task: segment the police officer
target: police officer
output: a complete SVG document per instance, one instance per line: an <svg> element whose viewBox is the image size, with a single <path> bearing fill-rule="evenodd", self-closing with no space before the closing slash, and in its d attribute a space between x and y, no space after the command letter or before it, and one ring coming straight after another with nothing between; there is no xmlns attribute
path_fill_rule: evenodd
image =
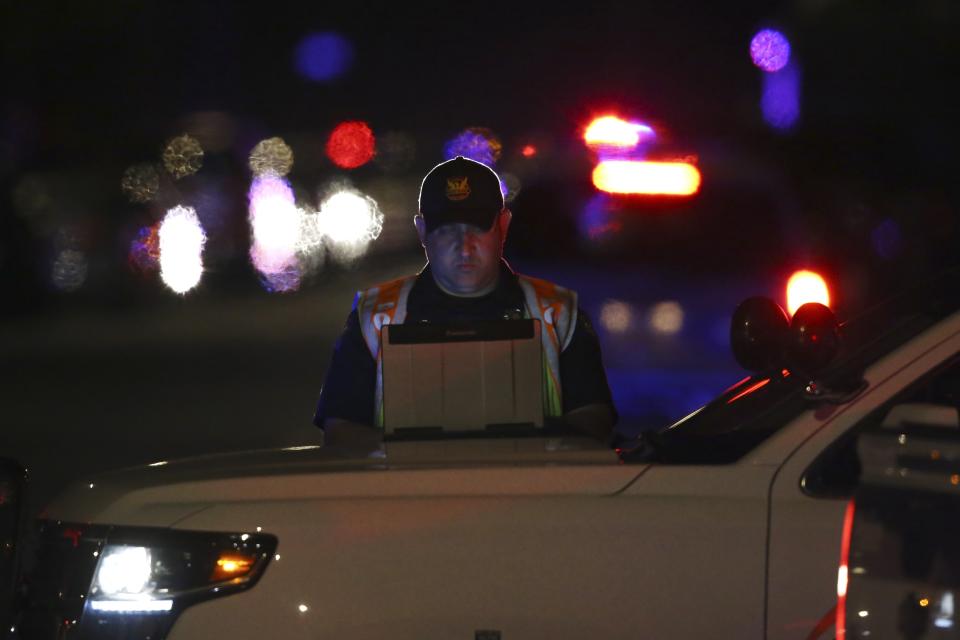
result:
<svg viewBox="0 0 960 640"><path fill-rule="evenodd" d="M326 375L314 421L325 433L325 443L373 447L379 443L382 426L382 383L379 364L380 330L384 324L532 318L540 320L544 357L544 416L560 420L582 432L606 440L611 436L616 416L602 363L598 339L584 311L578 308L576 293L552 283L513 272L502 255L512 214L504 205L499 178L488 166L459 156L434 167L422 181L415 227L429 262L420 273L388 282L358 293Z"/></svg>

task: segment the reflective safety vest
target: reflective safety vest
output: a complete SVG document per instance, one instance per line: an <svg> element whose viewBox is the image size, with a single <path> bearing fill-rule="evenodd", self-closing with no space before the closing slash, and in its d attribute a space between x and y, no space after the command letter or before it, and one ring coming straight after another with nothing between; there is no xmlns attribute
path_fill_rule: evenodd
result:
<svg viewBox="0 0 960 640"><path fill-rule="evenodd" d="M577 321L577 293L548 281L517 274L517 278L524 295L524 318L540 320L544 366L543 387L544 415L550 417L562 416L562 390L560 374L560 353L570 344ZM418 276L414 275L387 282L357 293L355 303L364 340L377 365L374 414L376 426L383 428L383 382L381 350L381 330L385 324L402 324L406 317L408 296Z"/></svg>

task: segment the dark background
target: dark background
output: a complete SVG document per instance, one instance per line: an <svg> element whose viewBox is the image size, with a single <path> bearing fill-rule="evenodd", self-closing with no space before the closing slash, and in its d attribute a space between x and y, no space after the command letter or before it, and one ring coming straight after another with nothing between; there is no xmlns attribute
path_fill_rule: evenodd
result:
<svg viewBox="0 0 960 640"><path fill-rule="evenodd" d="M957 260L958 232L956 165L960 4L946 0L888 3L799 0L782 3L644 2L587 4L573 8L527 3L265 3L199 2L3 3L0 13L3 83L0 101L0 319L3 387L0 454L24 460L46 492L76 474L176 455L316 440L310 419L331 348L356 289L416 269L422 261L411 224L420 177L443 157L444 143L467 126L486 126L500 138L504 149L497 168L522 177L508 253L515 267L574 287L597 324L624 430L659 426L706 401L740 374L726 351L726 323L733 306L746 295L763 292L782 299L782 284L795 268L813 268L828 276L840 316L851 317L880 297ZM385 214L384 232L361 260L347 265L329 261L294 293L267 293L248 261L247 154L259 139L282 136L296 153L291 182L306 199L345 179L376 198ZM619 230L599 243L585 240L579 220L594 193L589 178L592 159L579 138L590 118L612 111L653 124L664 156L695 156L705 180L693 199L613 198L603 204ZM213 211L201 286L183 296L172 294L154 274L130 266L129 245L137 231L180 201ZM201 135L203 115L213 113L229 130L222 145L206 153L201 171L180 181L163 175L159 197L146 205L128 201L119 185L127 166L158 161L168 139L186 132ZM801 118L786 132L769 128L759 110L764 74L751 63L748 47L755 31L775 26L789 36L801 87ZM387 153L353 172L336 168L323 154L324 141L338 121L368 121L377 136L400 131L415 143L403 161L390 164ZM311 82L298 74L294 56L302 37L332 31L353 44L353 65L334 82ZM53 285L53 261L65 246L84 252L88 273L79 289L64 292ZM659 301L677 301L685 311L684 330L668 337L649 332L644 315ZM600 316L612 300L635 310L628 331L608 331ZM539 148L533 160L519 155L527 143Z"/></svg>

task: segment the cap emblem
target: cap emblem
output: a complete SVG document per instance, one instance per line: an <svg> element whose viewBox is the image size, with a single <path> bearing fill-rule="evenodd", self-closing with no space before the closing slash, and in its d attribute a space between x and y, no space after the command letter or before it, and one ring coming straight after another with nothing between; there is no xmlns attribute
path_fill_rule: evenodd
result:
<svg viewBox="0 0 960 640"><path fill-rule="evenodd" d="M467 177L456 177L454 178L448 178L446 184L446 196L448 200L455 201L460 201L465 199L470 195L471 191Z"/></svg>

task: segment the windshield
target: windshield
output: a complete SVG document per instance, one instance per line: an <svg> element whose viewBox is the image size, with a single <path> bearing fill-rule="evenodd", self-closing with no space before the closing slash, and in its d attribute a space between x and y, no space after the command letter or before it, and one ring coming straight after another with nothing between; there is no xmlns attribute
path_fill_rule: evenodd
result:
<svg viewBox="0 0 960 640"><path fill-rule="evenodd" d="M803 393L809 381L784 369L771 375L749 376L731 387L715 399L679 421L650 435L657 447L657 459L670 462L733 462L815 403ZM888 299L862 314L841 325L841 348L834 360L817 379L818 384L825 389L855 390L863 372L870 365L934 324L960 309L960 271L952 270Z"/></svg>

